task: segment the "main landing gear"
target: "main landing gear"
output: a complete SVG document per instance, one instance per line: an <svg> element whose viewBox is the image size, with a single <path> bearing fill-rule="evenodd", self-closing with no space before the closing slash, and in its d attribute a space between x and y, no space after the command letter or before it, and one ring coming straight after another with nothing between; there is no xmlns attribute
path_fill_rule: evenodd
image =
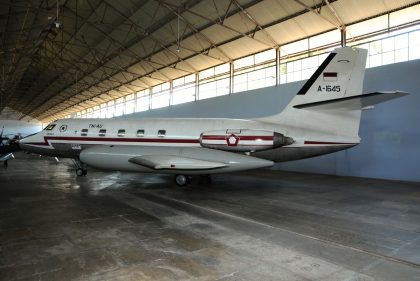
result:
<svg viewBox="0 0 420 281"><path fill-rule="evenodd" d="M190 176L179 174L174 177L176 185L180 186L181 187L185 186L191 183L192 177ZM204 183L207 184L211 183L211 179L210 175L200 175L200 183Z"/></svg>
<svg viewBox="0 0 420 281"><path fill-rule="evenodd" d="M87 168L86 164L82 163L79 159L73 159L73 162L76 168L76 175L80 177L81 176L86 176L87 174Z"/></svg>
<svg viewBox="0 0 420 281"><path fill-rule="evenodd" d="M175 181L176 185L181 186L179 187L185 186L191 182L191 177L186 175L176 175L175 177Z"/></svg>

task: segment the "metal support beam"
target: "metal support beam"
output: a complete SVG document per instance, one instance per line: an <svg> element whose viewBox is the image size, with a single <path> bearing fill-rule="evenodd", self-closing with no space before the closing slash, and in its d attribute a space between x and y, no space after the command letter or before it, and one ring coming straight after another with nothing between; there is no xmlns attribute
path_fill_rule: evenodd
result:
<svg viewBox="0 0 420 281"><path fill-rule="evenodd" d="M197 73L199 72L195 73L195 95L194 100L197 101L199 97L199 73Z"/></svg>
<svg viewBox="0 0 420 281"><path fill-rule="evenodd" d="M276 48L276 85L277 87L280 83L280 48Z"/></svg>
<svg viewBox="0 0 420 281"><path fill-rule="evenodd" d="M341 46L344 47L346 46L346 30L344 29L342 29L340 30L341 34Z"/></svg>
<svg viewBox="0 0 420 281"><path fill-rule="evenodd" d="M229 65L230 69L229 82L229 94L232 94L234 89L233 90L234 82L234 66L233 62L230 62Z"/></svg>

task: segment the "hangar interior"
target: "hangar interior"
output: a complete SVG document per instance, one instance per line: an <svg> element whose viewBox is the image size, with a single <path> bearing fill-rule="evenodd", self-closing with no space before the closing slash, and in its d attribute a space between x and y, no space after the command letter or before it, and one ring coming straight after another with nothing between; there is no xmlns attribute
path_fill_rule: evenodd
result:
<svg viewBox="0 0 420 281"><path fill-rule="evenodd" d="M269 170L215 176L211 182L200 178L187 188L177 188L164 176L146 175L90 170L88 177L77 178L67 159L56 160L19 153L0 174L0 280L420 280L420 194L418 109L420 80L420 1L400 0L373 0L364 2L355 0L181 0L114 1L110 0L68 0L46 1L0 1L1 56L0 119L11 119L46 124L60 118L217 117L249 119L274 114L282 110L333 49L344 45L368 49L368 55L363 92L398 90L409 92L409 96L363 111L360 130L361 144L352 149L320 157L277 164Z"/></svg>

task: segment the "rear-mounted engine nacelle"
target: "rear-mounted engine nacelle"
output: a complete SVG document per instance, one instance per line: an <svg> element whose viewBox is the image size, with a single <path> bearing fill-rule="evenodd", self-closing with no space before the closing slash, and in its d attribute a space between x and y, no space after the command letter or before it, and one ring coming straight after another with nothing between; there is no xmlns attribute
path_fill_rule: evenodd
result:
<svg viewBox="0 0 420 281"><path fill-rule="evenodd" d="M271 131L244 129L238 130L220 130L205 132L202 133L200 137L200 143L202 147L235 152L252 152L266 150L292 144L294 142L292 138L283 135L283 134Z"/></svg>

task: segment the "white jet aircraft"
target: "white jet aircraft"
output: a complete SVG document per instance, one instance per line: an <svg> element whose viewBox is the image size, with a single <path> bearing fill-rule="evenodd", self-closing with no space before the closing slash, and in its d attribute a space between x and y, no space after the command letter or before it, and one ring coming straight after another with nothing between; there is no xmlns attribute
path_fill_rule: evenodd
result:
<svg viewBox="0 0 420 281"><path fill-rule="evenodd" d="M23 150L44 155L73 158L76 164L76 172L78 176L86 175L86 165L102 169L142 172L168 173L175 174L175 184L182 186L187 184L191 175L206 175L233 172L259 168L271 167L276 162L300 159L331 153L352 147L360 143L358 133L362 109L380 102L403 96L408 94L400 91L362 94L362 90L367 52L363 49L345 47L334 50L316 71L282 112L276 115L253 120L188 118L152 119L62 119L49 124L43 131L20 141L20 145Z"/></svg>

